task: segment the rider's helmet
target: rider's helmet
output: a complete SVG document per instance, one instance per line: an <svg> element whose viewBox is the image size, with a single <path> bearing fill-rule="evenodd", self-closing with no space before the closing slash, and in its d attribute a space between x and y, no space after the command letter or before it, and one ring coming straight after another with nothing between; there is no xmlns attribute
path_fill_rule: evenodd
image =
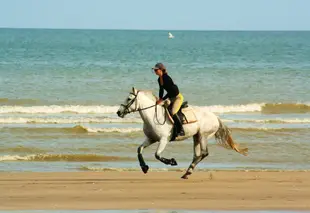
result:
<svg viewBox="0 0 310 213"><path fill-rule="evenodd" d="M162 64L164 63L159 63L155 64L155 65L152 69L154 70L159 69L163 71L164 72L166 72L166 67Z"/></svg>

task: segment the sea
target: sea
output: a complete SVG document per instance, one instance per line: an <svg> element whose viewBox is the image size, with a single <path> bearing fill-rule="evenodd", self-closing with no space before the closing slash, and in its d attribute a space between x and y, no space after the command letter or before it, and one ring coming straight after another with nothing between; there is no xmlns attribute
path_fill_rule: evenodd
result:
<svg viewBox="0 0 310 213"><path fill-rule="evenodd" d="M136 30L84 30L30 29L9 29L1 28L0 33L0 172L18 172L22 171L43 172L66 171L122 171L126 170L140 171L137 155L137 148L144 140L142 129L143 123L137 112L122 118L117 117L116 112L128 95L132 88L152 90L158 96L157 76L150 69L158 62L162 62L189 104L214 113L231 129L234 140L242 146L249 148L249 156L244 156L217 145L214 139L208 140L209 156L198 165L196 170L310 170L310 163L310 32L304 31L171 31L175 38L168 39L168 31ZM144 149L144 157L151 171L162 171L185 170L190 164L193 154L193 142L191 138L184 141L169 143L163 153L166 158L175 158L179 164L174 167L165 165L155 159L156 144Z"/></svg>

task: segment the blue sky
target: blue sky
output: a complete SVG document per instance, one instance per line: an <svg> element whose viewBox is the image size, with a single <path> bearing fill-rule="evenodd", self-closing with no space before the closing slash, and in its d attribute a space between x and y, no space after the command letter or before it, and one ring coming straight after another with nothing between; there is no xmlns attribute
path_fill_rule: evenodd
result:
<svg viewBox="0 0 310 213"><path fill-rule="evenodd" d="M310 30L310 0L0 0L0 27L15 28L55 28L96 29L145 29L182 30Z"/></svg>

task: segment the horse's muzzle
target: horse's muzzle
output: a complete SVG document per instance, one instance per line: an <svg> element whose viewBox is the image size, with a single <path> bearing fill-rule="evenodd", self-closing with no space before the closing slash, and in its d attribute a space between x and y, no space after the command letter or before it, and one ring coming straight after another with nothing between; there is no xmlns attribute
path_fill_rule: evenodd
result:
<svg viewBox="0 0 310 213"><path fill-rule="evenodd" d="M117 113L118 116L122 118L124 117L124 113L120 113L122 112L118 110Z"/></svg>
<svg viewBox="0 0 310 213"><path fill-rule="evenodd" d="M117 114L120 118L121 112L120 111L117 111Z"/></svg>

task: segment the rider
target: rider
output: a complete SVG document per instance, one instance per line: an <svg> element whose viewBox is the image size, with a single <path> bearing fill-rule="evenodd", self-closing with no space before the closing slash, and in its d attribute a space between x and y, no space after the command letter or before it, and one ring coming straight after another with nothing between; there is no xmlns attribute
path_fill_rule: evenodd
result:
<svg viewBox="0 0 310 213"><path fill-rule="evenodd" d="M152 69L154 70L155 74L159 76L158 80L159 88L159 100L156 101L156 104L159 104L164 100L168 98L170 99L172 106L172 117L176 125L176 127L180 136L184 136L185 135L181 120L177 114L182 104L184 99L182 94L179 91L178 87L167 73L167 71L165 67L162 63L157 63ZM167 93L163 98L164 91L165 89Z"/></svg>

